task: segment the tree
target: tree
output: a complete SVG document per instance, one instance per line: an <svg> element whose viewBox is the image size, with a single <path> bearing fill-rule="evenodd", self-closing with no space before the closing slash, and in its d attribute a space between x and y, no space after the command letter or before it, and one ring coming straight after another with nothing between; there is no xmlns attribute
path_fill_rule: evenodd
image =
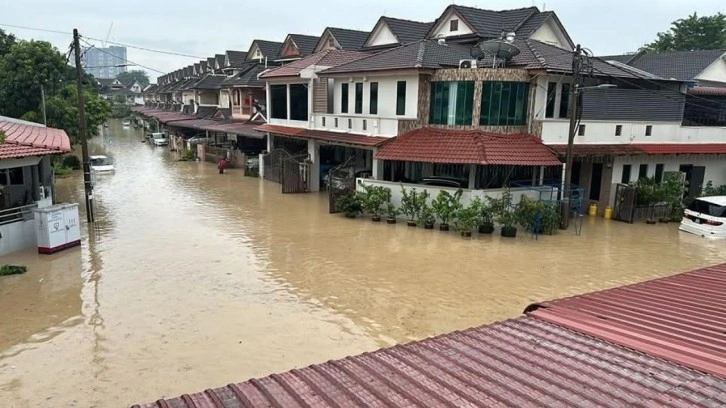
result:
<svg viewBox="0 0 726 408"><path fill-rule="evenodd" d="M16 40L15 36L11 34L7 34L4 30L0 29L0 57L8 53L13 44L15 44Z"/></svg>
<svg viewBox="0 0 726 408"><path fill-rule="evenodd" d="M726 48L726 15L721 13L711 16L698 17L695 12L686 18L679 19L671 23L671 28L666 32L661 32L657 34L657 39L651 43L645 45L641 50L658 52L669 51L679 51L700 50L719 49Z"/></svg>
<svg viewBox="0 0 726 408"><path fill-rule="evenodd" d="M116 79L118 79L121 83L126 84L130 83L134 80L138 81L142 88L144 88L149 85L150 81L148 75L145 71L141 70L132 70L127 72L123 72L117 75Z"/></svg>
<svg viewBox="0 0 726 408"><path fill-rule="evenodd" d="M67 68L66 61L59 51L46 41L19 41L12 45L9 52L0 58L0 113L13 117L20 117L31 111L38 110L41 102L41 85L43 86L47 95L53 95L62 87Z"/></svg>
<svg viewBox="0 0 726 408"><path fill-rule="evenodd" d="M56 94L47 99L46 107L48 126L64 129L68 134L74 144L79 141L78 128L77 88L75 84L68 83ZM86 116L86 129L88 137L92 137L97 135L99 126L103 124L107 119L111 109L109 102L101 98L96 94L90 90L84 88L84 96ZM31 117L25 117L29 120L35 120Z"/></svg>

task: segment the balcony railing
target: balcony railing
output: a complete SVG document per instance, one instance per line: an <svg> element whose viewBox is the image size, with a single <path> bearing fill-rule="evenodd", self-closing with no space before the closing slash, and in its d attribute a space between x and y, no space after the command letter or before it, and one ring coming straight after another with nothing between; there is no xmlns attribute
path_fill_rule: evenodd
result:
<svg viewBox="0 0 726 408"><path fill-rule="evenodd" d="M4 225L16 222L22 221L26 221L34 218L33 213L33 209L37 208L37 204L33 204L29 205L22 206L1 210L0 211L0 225Z"/></svg>
<svg viewBox="0 0 726 408"><path fill-rule="evenodd" d="M397 135L399 130L398 123L400 118L385 118L377 116L348 115L346 114L315 114L313 117L314 127L319 130L348 131L352 133L380 136L393 137Z"/></svg>

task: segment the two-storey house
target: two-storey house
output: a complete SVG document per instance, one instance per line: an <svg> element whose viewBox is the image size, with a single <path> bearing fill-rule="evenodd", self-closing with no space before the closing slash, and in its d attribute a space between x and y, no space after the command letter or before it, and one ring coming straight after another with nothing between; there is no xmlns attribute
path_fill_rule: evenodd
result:
<svg viewBox="0 0 726 408"><path fill-rule="evenodd" d="M313 52L314 53L327 50L339 49L337 50L356 51L362 49L366 40L370 34L369 32L332 27L327 27L321 36Z"/></svg>

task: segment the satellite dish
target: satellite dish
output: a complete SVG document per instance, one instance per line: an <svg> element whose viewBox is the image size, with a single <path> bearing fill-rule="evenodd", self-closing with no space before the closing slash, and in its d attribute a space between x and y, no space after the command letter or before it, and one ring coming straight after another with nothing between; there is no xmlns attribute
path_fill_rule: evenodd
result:
<svg viewBox="0 0 726 408"><path fill-rule="evenodd" d="M505 40L498 39L496 40L492 40L481 42L479 45L479 47L484 53L492 55L500 59L508 60L517 55L521 52L516 46L510 43Z"/></svg>
<svg viewBox="0 0 726 408"><path fill-rule="evenodd" d="M476 45L473 45L470 50L470 54L473 58L478 60L484 58L486 54L485 54L483 50Z"/></svg>

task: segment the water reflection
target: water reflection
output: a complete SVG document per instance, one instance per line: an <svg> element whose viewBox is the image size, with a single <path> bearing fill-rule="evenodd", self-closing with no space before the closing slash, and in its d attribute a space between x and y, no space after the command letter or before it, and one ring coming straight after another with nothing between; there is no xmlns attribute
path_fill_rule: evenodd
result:
<svg viewBox="0 0 726 408"><path fill-rule="evenodd" d="M567 233L534 241L525 236L508 242L496 236L464 240L455 235L327 215L326 195L281 195L278 185L244 177L236 169L219 176L213 164L175 161L166 149L143 145L141 133L115 124L91 146L91 152L113 157L117 173L99 179L95 192L97 222L83 233L83 248L46 258L26 252L10 260L31 266L29 274L0 281L0 328L0 406L116 406L201 389L423 337L515 316L529 303L668 275L724 260L723 244L677 233L675 225L631 225L587 219L582 237ZM57 192L64 198L82 203L82 179L62 180ZM52 285L38 279L53 276Z"/></svg>

